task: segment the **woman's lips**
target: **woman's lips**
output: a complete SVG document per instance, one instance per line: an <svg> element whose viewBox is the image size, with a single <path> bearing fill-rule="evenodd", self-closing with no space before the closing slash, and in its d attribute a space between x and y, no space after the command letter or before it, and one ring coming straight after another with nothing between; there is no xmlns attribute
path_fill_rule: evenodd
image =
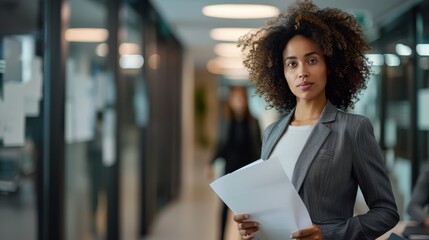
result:
<svg viewBox="0 0 429 240"><path fill-rule="evenodd" d="M310 89L313 84L313 83L305 81L300 83L296 86L302 90L306 90Z"/></svg>

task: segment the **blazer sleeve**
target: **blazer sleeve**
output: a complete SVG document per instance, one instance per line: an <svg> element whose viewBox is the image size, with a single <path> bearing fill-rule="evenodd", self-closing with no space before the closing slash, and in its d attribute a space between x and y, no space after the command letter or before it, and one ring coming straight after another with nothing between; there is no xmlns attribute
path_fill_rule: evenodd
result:
<svg viewBox="0 0 429 240"><path fill-rule="evenodd" d="M373 129L370 121L366 118L362 116L359 120L351 133L353 139L352 164L352 173L354 177L361 189L366 202L369 208L368 212L364 214L355 216L339 223L323 225L321 227L325 239L375 239L393 228L399 222L399 217L389 178L386 172L383 158L378 144L373 133Z"/></svg>

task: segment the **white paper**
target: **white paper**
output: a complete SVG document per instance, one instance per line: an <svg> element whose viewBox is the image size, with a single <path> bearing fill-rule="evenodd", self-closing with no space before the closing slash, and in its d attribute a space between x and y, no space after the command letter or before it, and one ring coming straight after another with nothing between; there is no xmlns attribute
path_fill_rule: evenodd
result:
<svg viewBox="0 0 429 240"><path fill-rule="evenodd" d="M0 104L2 104L0 115L2 115L0 125L2 129L1 133L2 133L3 142L5 146L20 146L24 145L25 139L25 118L23 96L24 89L22 84L15 83L11 82L4 82L4 101Z"/></svg>
<svg viewBox="0 0 429 240"><path fill-rule="evenodd" d="M214 181L210 185L216 193L235 214L250 214L250 221L255 221L259 223L259 231L255 233L256 239L265 240L275 240L288 238L290 234L298 230L311 227L312 223L308 211L294 187L286 175L278 159L274 158L265 161L258 160L251 164L232 173L226 175Z"/></svg>
<svg viewBox="0 0 429 240"><path fill-rule="evenodd" d="M42 74L42 61L39 57L35 57L31 63L31 72L30 76L24 83L24 108L26 116L35 117L39 115L40 111L39 107L42 96L43 91L42 90L42 83L43 79Z"/></svg>

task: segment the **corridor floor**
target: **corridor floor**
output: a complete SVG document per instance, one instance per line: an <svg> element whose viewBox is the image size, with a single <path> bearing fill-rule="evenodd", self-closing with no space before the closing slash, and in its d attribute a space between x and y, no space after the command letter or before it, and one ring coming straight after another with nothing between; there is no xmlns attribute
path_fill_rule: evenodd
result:
<svg viewBox="0 0 429 240"><path fill-rule="evenodd" d="M184 166L184 183L182 196L177 200L171 203L160 212L153 225L149 236L144 238L144 240L168 240L172 239L185 240L218 240L218 226L220 206L220 201L210 187L210 183L205 166L206 161L202 161L189 164ZM230 223L227 228L227 240L236 240L240 239L233 223ZM204 159L203 154L195 159Z"/></svg>

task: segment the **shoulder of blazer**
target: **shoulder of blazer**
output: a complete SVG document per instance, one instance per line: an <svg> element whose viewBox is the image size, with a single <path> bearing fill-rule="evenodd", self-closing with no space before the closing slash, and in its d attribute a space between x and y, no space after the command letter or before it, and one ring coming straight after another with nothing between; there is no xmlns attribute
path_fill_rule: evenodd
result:
<svg viewBox="0 0 429 240"><path fill-rule="evenodd" d="M365 116L353 113L343 111L343 110L339 109L328 100L328 101L322 113L320 118L320 122L323 123L332 122L336 120L342 121L345 119L349 119L348 121L356 122L365 121L369 121L369 119Z"/></svg>
<svg viewBox="0 0 429 240"><path fill-rule="evenodd" d="M344 121L350 124L350 123L354 123L356 126L356 123L367 122L371 122L367 116L366 118L366 116L354 113L346 112L342 110L337 110L337 117L340 122L342 122Z"/></svg>
<svg viewBox="0 0 429 240"><path fill-rule="evenodd" d="M320 117L320 123L324 123L336 121L335 120L338 112L340 112L335 105L334 105L328 100L326 105L323 110Z"/></svg>
<svg viewBox="0 0 429 240"><path fill-rule="evenodd" d="M284 122L289 120L290 116L294 111L293 109L292 111L288 112L280 117L278 120L270 124L265 128L264 132L265 134L263 135L268 135L275 129L280 125L284 125Z"/></svg>

